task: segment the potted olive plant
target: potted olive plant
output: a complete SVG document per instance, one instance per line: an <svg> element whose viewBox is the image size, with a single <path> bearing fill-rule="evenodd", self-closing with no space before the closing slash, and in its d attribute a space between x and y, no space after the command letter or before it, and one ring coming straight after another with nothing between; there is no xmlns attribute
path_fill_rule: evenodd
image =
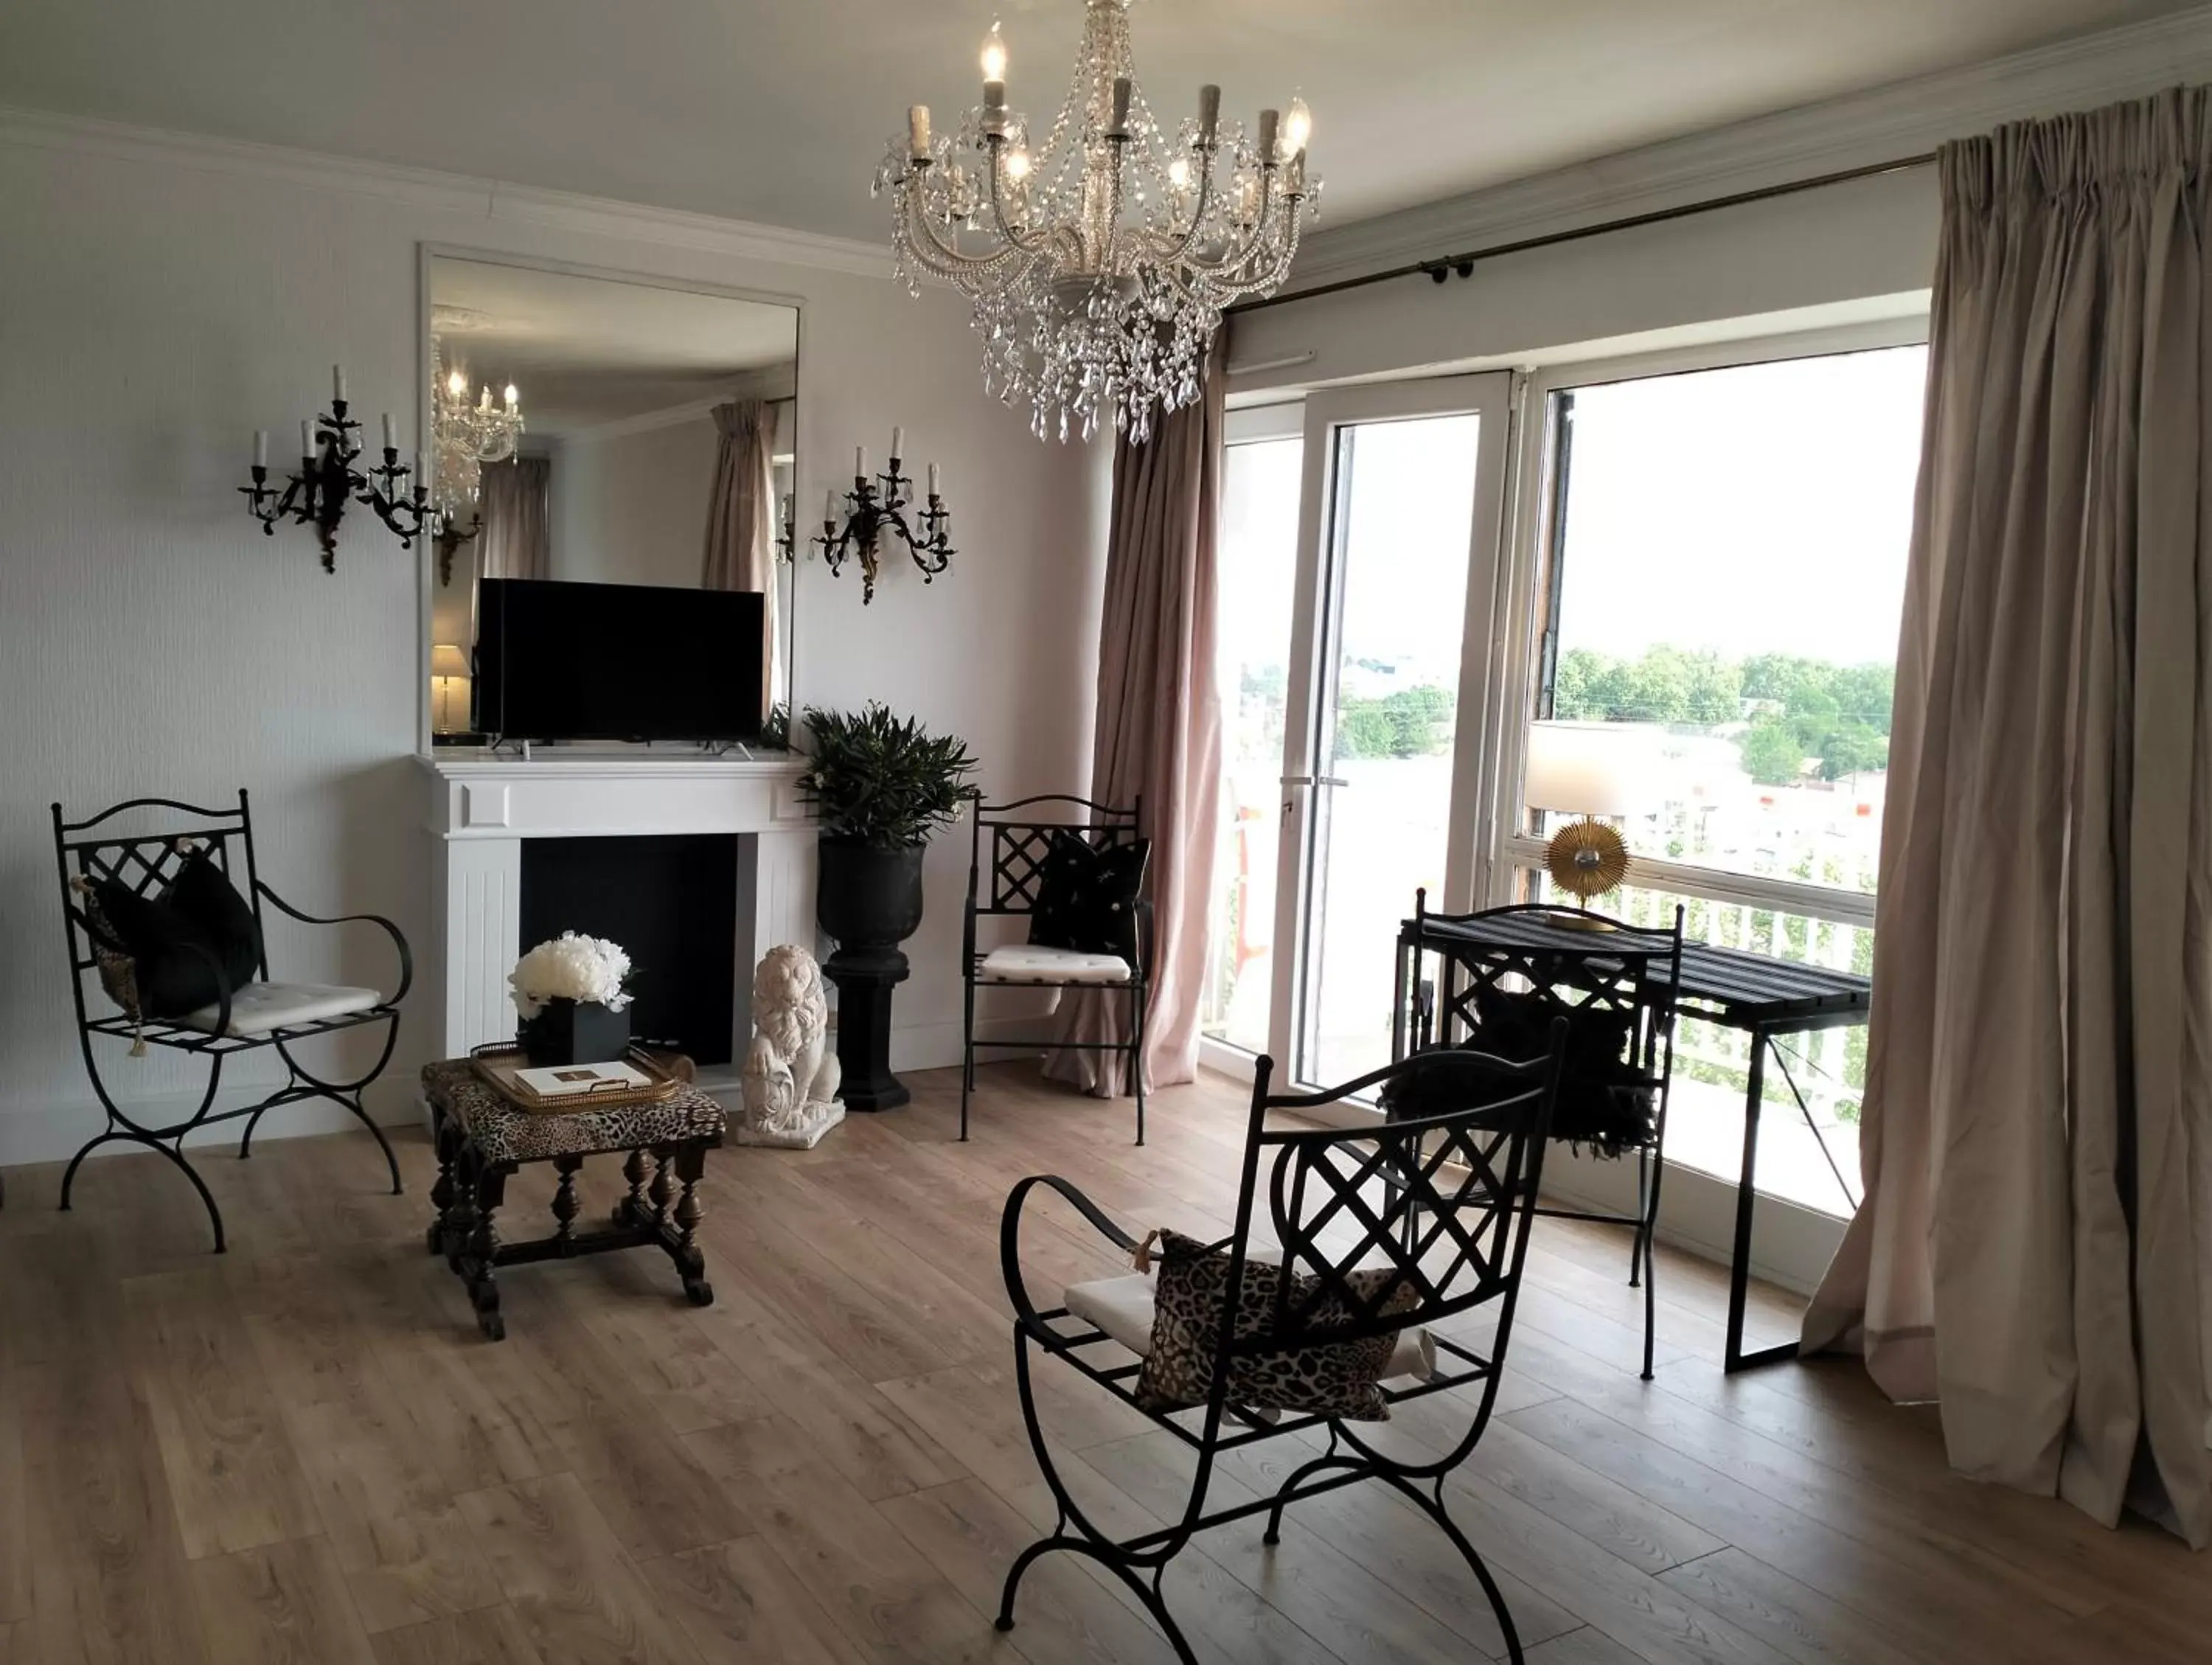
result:
<svg viewBox="0 0 2212 1665"><path fill-rule="evenodd" d="M890 991L908 972L898 945L919 927L923 911L922 862L928 838L955 820L972 792L968 783L976 764L958 737L932 735L915 719L897 717L873 702L856 714L808 708L805 714L806 768L798 783L820 818L817 921L839 946L823 969L840 990L839 1051L848 1109L890 1109L910 1096L888 1069Z"/></svg>

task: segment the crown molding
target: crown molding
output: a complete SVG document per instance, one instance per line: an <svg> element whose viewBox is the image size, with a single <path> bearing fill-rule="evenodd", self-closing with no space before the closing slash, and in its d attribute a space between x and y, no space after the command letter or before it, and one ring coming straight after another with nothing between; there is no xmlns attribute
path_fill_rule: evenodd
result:
<svg viewBox="0 0 2212 1665"><path fill-rule="evenodd" d="M893 258L885 246L728 218L311 151L0 105L0 143L67 151L134 163L166 165L321 191L342 191L437 212L557 228L616 240L669 246L781 264L886 279L892 274Z"/></svg>
<svg viewBox="0 0 2212 1665"><path fill-rule="evenodd" d="M1309 235L1285 292L1449 252L1506 242L1924 153L1948 140L1987 131L2004 122L2141 96L2180 82L2212 79L2212 4L2183 12L1717 128Z"/></svg>

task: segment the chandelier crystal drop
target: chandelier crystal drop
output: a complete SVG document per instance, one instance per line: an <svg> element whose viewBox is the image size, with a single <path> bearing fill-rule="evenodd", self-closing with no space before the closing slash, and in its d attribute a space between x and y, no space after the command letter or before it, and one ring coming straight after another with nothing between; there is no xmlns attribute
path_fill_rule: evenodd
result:
<svg viewBox="0 0 2212 1665"><path fill-rule="evenodd" d="M1173 410L1197 398L1208 349L1226 306L1273 292L1285 278L1321 186L1306 175L1311 114L1295 97L1286 111L1261 110L1255 132L1218 119L1219 88L1201 88L1197 115L1164 129L1135 81L1127 0L1086 0L1082 46L1066 102L1040 139L1006 100L1007 46L996 23L982 50L983 102L965 112L954 134L933 134L927 106L912 106L907 136L892 143L876 175L874 194L891 193L898 270L916 294L924 274L951 281L974 301L987 386L1008 405L1028 401L1036 436L1091 439L1106 422L1140 441L1150 435L1155 408Z"/></svg>
<svg viewBox="0 0 2212 1665"><path fill-rule="evenodd" d="M458 363L448 366L441 343L434 343L434 505L450 520L473 512L480 496L480 465L514 459L525 426L518 389L511 384L504 388L502 402L495 404L489 386L482 388L479 399L471 403L469 375Z"/></svg>

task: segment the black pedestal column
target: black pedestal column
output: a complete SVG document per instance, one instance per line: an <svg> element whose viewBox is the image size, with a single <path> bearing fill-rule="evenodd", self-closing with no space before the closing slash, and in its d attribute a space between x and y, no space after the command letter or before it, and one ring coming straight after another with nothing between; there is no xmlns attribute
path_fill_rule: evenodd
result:
<svg viewBox="0 0 2212 1665"><path fill-rule="evenodd" d="M889 1065L893 988L909 975L908 958L899 948L839 947L822 969L839 990L837 1053L842 1072L841 1094L849 1111L878 1111L902 1106L910 1101L911 1092L892 1073Z"/></svg>
<svg viewBox="0 0 2212 1665"><path fill-rule="evenodd" d="M907 958L898 945L920 926L923 904L921 845L886 851L824 839L820 845L817 919L838 946L822 969L839 991L837 1050L842 1073L841 1093L849 1111L875 1111L896 1108L910 1102L911 1093L891 1073L889 1060L893 990L910 974Z"/></svg>

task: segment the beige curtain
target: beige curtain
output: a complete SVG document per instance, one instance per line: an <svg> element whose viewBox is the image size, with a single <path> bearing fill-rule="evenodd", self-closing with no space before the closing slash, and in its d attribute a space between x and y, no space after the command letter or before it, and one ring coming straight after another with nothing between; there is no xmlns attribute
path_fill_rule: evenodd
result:
<svg viewBox="0 0 2212 1665"><path fill-rule="evenodd" d="M1215 681L1218 536L1227 327L1217 330L1198 401L1157 419L1152 439L1140 446L1116 438L1090 797L1118 806L1142 797L1143 833L1152 840L1147 888L1153 907L1152 984L1146 1006L1146 1079L1152 1086L1190 1081L1195 1075L1221 763L1219 702ZM1070 991L1064 1039L1122 1039L1127 998L1099 991ZM1060 1051L1048 1060L1046 1074L1107 1097L1128 1088L1119 1054Z"/></svg>
<svg viewBox="0 0 2212 1665"><path fill-rule="evenodd" d="M2205 242L2212 207L2212 120L2201 88L1946 146L1924 451L1901 643L1880 890L1863 1158L1868 1196L1805 1323L1808 1346L1855 1340L1882 1387L1899 1400L1939 1398L1950 1461L1969 1475L2067 1498L2108 1524L2131 1502L2201 1547L2212 1540L2208 1407L2212 1390L2212 337Z"/></svg>
<svg viewBox="0 0 2212 1665"><path fill-rule="evenodd" d="M717 405L711 413L720 438L707 522L702 583L706 589L757 592L763 596L763 714L769 711L779 681L773 477L774 411L765 401L749 400Z"/></svg>
<svg viewBox="0 0 2212 1665"><path fill-rule="evenodd" d="M483 526L479 535L483 577L544 580L550 577L550 459L542 456L519 456L513 460L482 465L480 472Z"/></svg>

